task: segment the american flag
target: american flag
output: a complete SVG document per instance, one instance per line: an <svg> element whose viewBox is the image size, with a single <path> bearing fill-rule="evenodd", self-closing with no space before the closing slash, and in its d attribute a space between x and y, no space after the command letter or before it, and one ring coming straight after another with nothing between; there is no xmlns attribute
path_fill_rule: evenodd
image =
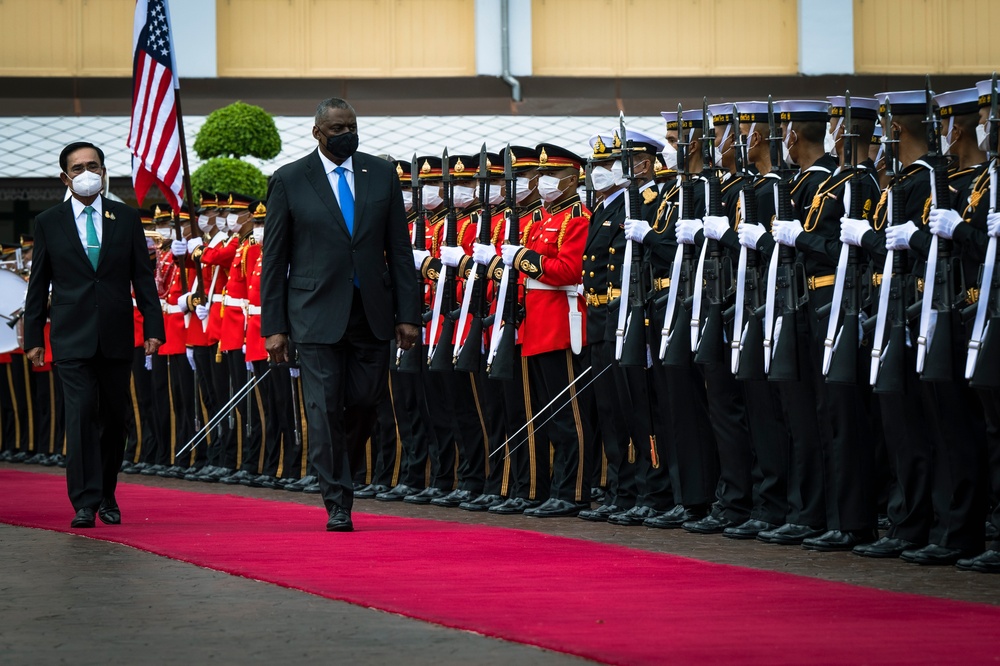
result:
<svg viewBox="0 0 1000 666"><path fill-rule="evenodd" d="M137 0L134 21L133 99L130 131L127 144L133 156L133 184L140 206L151 187L156 184L174 208L179 208L182 198L183 182L182 159L175 92L178 82L166 0Z"/></svg>

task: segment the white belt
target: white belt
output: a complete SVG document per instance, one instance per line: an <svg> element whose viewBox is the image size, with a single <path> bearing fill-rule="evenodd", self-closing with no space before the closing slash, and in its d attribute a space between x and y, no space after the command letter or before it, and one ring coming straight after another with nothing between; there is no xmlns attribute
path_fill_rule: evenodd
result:
<svg viewBox="0 0 1000 666"><path fill-rule="evenodd" d="M216 294L211 297L211 302L214 303L223 303L224 301L224 296L220 294Z"/></svg>
<svg viewBox="0 0 1000 666"><path fill-rule="evenodd" d="M248 311L249 315L254 315L259 316L261 313L261 306L248 305Z"/></svg>
<svg viewBox="0 0 1000 666"><path fill-rule="evenodd" d="M239 298L235 298L228 296L224 296L224 305L228 307L237 307L241 308L245 307L246 303L246 299Z"/></svg>
<svg viewBox="0 0 1000 666"><path fill-rule="evenodd" d="M525 282L525 289L530 290L560 291L566 294L568 305L569 329L571 349L574 354L579 354L582 350L582 314L579 309L578 300L578 285L570 285L555 286L546 284L529 277Z"/></svg>
<svg viewBox="0 0 1000 666"><path fill-rule="evenodd" d="M137 307L137 303L135 298L131 298L133 307Z"/></svg>
<svg viewBox="0 0 1000 666"><path fill-rule="evenodd" d="M163 307L163 311L168 314L180 314L184 312L179 305L175 305L165 304Z"/></svg>

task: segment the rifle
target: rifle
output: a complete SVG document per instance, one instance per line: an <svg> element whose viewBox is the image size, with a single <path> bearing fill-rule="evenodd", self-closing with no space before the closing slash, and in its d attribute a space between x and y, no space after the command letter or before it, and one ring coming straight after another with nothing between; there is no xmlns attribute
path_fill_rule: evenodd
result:
<svg viewBox="0 0 1000 666"><path fill-rule="evenodd" d="M719 241L714 239L706 239L703 245L696 272L690 327L691 331L691 351L695 353L694 362L701 364L722 363L724 351L724 328L722 302L731 294L732 272L727 256L723 258ZM703 136L702 140L703 174L705 186L706 215L722 216L721 185L717 170L720 165L714 164L714 130L709 120L707 98L703 98ZM707 300L708 304L703 327L701 320L702 303ZM729 285L723 286L724 278L723 272L728 267ZM734 120L737 124L736 131L738 135L738 122L734 105Z"/></svg>
<svg viewBox="0 0 1000 666"><path fill-rule="evenodd" d="M860 346L859 317L861 306L860 283L862 275L860 248L844 243L841 247L837 268L827 332L824 342L824 354L822 371L828 382L833 383L855 384L857 380L858 351ZM852 122L850 91L845 96L844 163L850 165L853 173L845 186L844 200L847 216L853 219L861 219L863 212L861 183L862 177L857 167L857 131ZM843 322L839 321L843 310Z"/></svg>
<svg viewBox="0 0 1000 666"><path fill-rule="evenodd" d="M592 159L588 158L585 168L585 186L586 206L589 211L593 211L596 204L596 192L593 185L592 174L593 166Z"/></svg>
<svg viewBox="0 0 1000 666"><path fill-rule="evenodd" d="M623 259L622 290L618 305L615 358L621 366L645 367L647 358L645 332L645 290L642 284L643 262L643 246L640 242L628 241ZM632 155L632 142L627 139L623 113L620 113L620 135L622 142L621 162L623 175L630 182L624 194L627 213L630 219L639 219L641 215L641 201L638 182L635 176Z"/></svg>
<svg viewBox="0 0 1000 666"><path fill-rule="evenodd" d="M487 359L487 373L490 378L501 380L512 380L516 338L515 338L519 315L518 290L518 272L512 268L504 266L496 302L497 308L491 336L489 353ZM516 191L517 183L513 172L511 150L508 144L504 153L504 165L507 243L512 244L519 244L519 216L517 210Z"/></svg>
<svg viewBox="0 0 1000 666"><path fill-rule="evenodd" d="M414 153L411 162L411 179L412 209L415 213L412 242L413 249L426 250L426 231L425 224L426 220L422 202L417 155ZM396 364L398 372L415 373L420 373L422 355L421 350L421 341L417 340L410 350L396 349ZM422 272L417 268L417 283L426 287ZM425 303L422 317L424 324L428 320L429 313Z"/></svg>
<svg viewBox="0 0 1000 666"><path fill-rule="evenodd" d="M808 301L804 268L801 263L796 262L795 247L779 245L772 255L768 270L768 292L765 306L764 339L764 365L770 381L797 381L799 377L798 350L797 311ZM779 177L774 187L775 208L777 219L784 220L794 219L791 197L791 170L779 157L781 152L777 149L782 139L773 115L773 103L769 95L769 137L773 163L778 165Z"/></svg>
<svg viewBox="0 0 1000 666"><path fill-rule="evenodd" d="M457 326L457 334L453 352L453 360L456 370L467 372L475 372L480 369L482 353L483 319L487 316L485 280L486 267L475 263L468 279L465 284L462 307ZM492 212L489 196L489 183L488 160L485 143L481 148L479 168L475 177L479 181L481 209L477 229L477 240L479 244L490 244ZM464 336L466 324L471 311L472 317L468 333Z"/></svg>
<svg viewBox="0 0 1000 666"><path fill-rule="evenodd" d="M921 309L917 342L917 372L924 381L949 381L953 380L952 355L952 324L955 306L965 298L965 292L959 258L952 258L953 242L933 234L925 268L923 301ZM929 148L927 157L931 170L931 199L933 208L950 207L947 167L947 160L940 150L940 119L935 111L928 74L925 85L926 113L925 125ZM956 274L960 287L956 293Z"/></svg>
<svg viewBox="0 0 1000 666"><path fill-rule="evenodd" d="M687 304L693 290L692 264L694 257L694 245L678 243L671 269L671 278L658 356L665 365L684 366L689 362L689 350L675 334L677 322L691 321L686 314ZM678 219L689 219L693 212L693 184L687 171L687 152L694 130L688 133L688 140L684 141L683 105L678 104L677 118L678 122L677 176L678 182Z"/></svg>
<svg viewBox="0 0 1000 666"><path fill-rule="evenodd" d="M1000 388L1000 346L995 339L1000 325L1000 278L995 270L997 259L997 237L989 236L985 261L982 268L980 283L980 296L977 304L972 336L969 342L965 374L971 385L978 388ZM988 131L987 158L989 165L990 193L989 214L997 212L999 198L997 169L998 151L998 134L1000 130L1000 115L998 111L998 93L997 76L994 71L991 83L991 100Z"/></svg>
<svg viewBox="0 0 1000 666"><path fill-rule="evenodd" d="M759 271L760 252L741 245L737 268L735 308L733 333L731 345L731 369L736 378L742 380L766 380L763 364L763 332L758 311L762 305L761 278ZM748 147L739 131L738 112L734 105L735 154L737 171L743 178L739 199L740 224L759 224L756 192L746 165L749 161ZM743 354L745 348L750 352Z"/></svg>
<svg viewBox="0 0 1000 666"><path fill-rule="evenodd" d="M449 347L453 344L455 324L454 316L456 287L455 268L443 265L438 280L428 342L427 364L430 369L436 371L453 370L453 357L448 354L436 354L439 343ZM457 220L452 193L453 180L450 169L448 152L445 148L442 159L442 196L446 212L442 246L457 247Z"/></svg>
<svg viewBox="0 0 1000 666"><path fill-rule="evenodd" d="M875 324L869 382L875 393L901 393L905 387L905 353L907 333L908 307L905 291L908 259L905 251L887 250L881 278L881 288L876 315L873 319ZM892 114L891 101L887 98L885 102L885 123L884 138L891 132L892 139L884 139L887 173L891 179L887 191L887 211L886 228L905 220L905 199L901 196L895 196L901 170L896 158L899 136L898 131L892 131ZM891 321L887 340L885 335L886 321Z"/></svg>

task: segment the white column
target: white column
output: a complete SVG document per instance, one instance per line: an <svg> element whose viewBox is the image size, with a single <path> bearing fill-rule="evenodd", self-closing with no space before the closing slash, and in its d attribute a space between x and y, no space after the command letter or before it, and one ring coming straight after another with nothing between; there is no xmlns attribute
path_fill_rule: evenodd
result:
<svg viewBox="0 0 1000 666"><path fill-rule="evenodd" d="M178 73L179 78L217 78L217 34L216 3L203 0L170 0L169 4L171 27L173 35Z"/></svg>
<svg viewBox="0 0 1000 666"><path fill-rule="evenodd" d="M501 41L501 0L475 0L475 17L476 71L477 75L498 76L502 73ZM509 0L510 61L512 76L530 76L532 71L531 42L531 0Z"/></svg>
<svg viewBox="0 0 1000 666"><path fill-rule="evenodd" d="M854 45L853 0L798 0L798 51L799 57L798 72L805 75L854 74Z"/></svg>

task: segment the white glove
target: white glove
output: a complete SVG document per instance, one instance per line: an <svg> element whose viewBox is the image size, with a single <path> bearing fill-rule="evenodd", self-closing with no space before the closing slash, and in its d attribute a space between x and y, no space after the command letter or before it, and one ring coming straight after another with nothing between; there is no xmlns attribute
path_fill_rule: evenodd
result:
<svg viewBox="0 0 1000 666"><path fill-rule="evenodd" d="M180 296L178 300L178 305L182 313L188 314L189 310L188 303L189 301L189 297L195 292L188 292Z"/></svg>
<svg viewBox="0 0 1000 666"><path fill-rule="evenodd" d="M705 237L712 240L720 240L725 233L730 229L728 217L722 216L716 216L706 215L703 219Z"/></svg>
<svg viewBox="0 0 1000 666"><path fill-rule="evenodd" d="M186 356L192 370L196 370L196 365L193 348L189 347L186 350Z"/></svg>
<svg viewBox="0 0 1000 666"><path fill-rule="evenodd" d="M582 283L581 283L577 285L576 292L578 296L583 296L584 292L584 288Z"/></svg>
<svg viewBox="0 0 1000 666"><path fill-rule="evenodd" d="M860 247L861 245L861 240L865 233L872 231L872 227L868 221L864 219L854 219L845 216L841 218L841 230L840 239L842 243Z"/></svg>
<svg viewBox="0 0 1000 666"><path fill-rule="evenodd" d="M742 221L737 230L738 237L741 245L750 249L756 249L759 241L760 237L764 235L766 231L763 225L757 224L749 224Z"/></svg>
<svg viewBox="0 0 1000 666"><path fill-rule="evenodd" d="M929 213L929 221L928 226L930 232L944 239L952 239L955 228L961 223L962 219L958 212L952 209L932 209Z"/></svg>
<svg viewBox="0 0 1000 666"><path fill-rule="evenodd" d="M797 236L803 232L802 224L797 220L773 220L771 232L777 243L788 246L794 247Z"/></svg>
<svg viewBox="0 0 1000 666"><path fill-rule="evenodd" d="M195 249L203 244L202 238L196 236L192 238L187 241L187 249L188 253L192 253Z"/></svg>
<svg viewBox="0 0 1000 666"><path fill-rule="evenodd" d="M678 243L693 244L697 232L703 230L703 224L700 219L690 220L681 219L676 222L675 232Z"/></svg>
<svg viewBox="0 0 1000 666"><path fill-rule="evenodd" d="M501 254L503 262L507 267L512 266L516 255L523 247L519 245L507 245L505 244L501 246Z"/></svg>
<svg viewBox="0 0 1000 666"><path fill-rule="evenodd" d="M416 270L420 270L422 267L424 262L430 255L429 251L417 249L412 250L414 266Z"/></svg>
<svg viewBox="0 0 1000 666"><path fill-rule="evenodd" d="M462 258L466 256L464 249L460 246L455 247L443 246L440 249L441 262L446 266L453 267L457 267Z"/></svg>
<svg viewBox="0 0 1000 666"><path fill-rule="evenodd" d="M650 226L644 219L633 219L629 218L624 221L624 232L627 239L633 241L641 243L651 230Z"/></svg>
<svg viewBox="0 0 1000 666"><path fill-rule="evenodd" d="M992 213L987 215L987 228L989 236L1000 237L1000 213Z"/></svg>
<svg viewBox="0 0 1000 666"><path fill-rule="evenodd" d="M294 368L294 367L289 369L289 373L291 378L298 378L300 375L300 369L298 368Z"/></svg>
<svg viewBox="0 0 1000 666"><path fill-rule="evenodd" d="M208 318L210 311L208 305L200 304L195 307L195 313L199 320L203 321Z"/></svg>
<svg viewBox="0 0 1000 666"><path fill-rule="evenodd" d="M253 363L247 360L246 364L246 368L248 372L253 373L254 371Z"/></svg>
<svg viewBox="0 0 1000 666"><path fill-rule="evenodd" d="M497 256L494 246L486 244L475 243L473 246L473 260L478 264L486 266Z"/></svg>
<svg viewBox="0 0 1000 666"><path fill-rule="evenodd" d="M904 224L891 226L886 229L886 248L889 250L906 250L910 248L909 243L910 239L917 229L916 225L911 220Z"/></svg>
<svg viewBox="0 0 1000 666"><path fill-rule="evenodd" d="M147 371L151 371L152 369L153 362L152 357L152 355L148 355L146 356L145 357L144 366Z"/></svg>
<svg viewBox="0 0 1000 666"><path fill-rule="evenodd" d="M181 257L187 255L187 241L181 240L175 240L171 242L171 250L172 254L176 257Z"/></svg>

